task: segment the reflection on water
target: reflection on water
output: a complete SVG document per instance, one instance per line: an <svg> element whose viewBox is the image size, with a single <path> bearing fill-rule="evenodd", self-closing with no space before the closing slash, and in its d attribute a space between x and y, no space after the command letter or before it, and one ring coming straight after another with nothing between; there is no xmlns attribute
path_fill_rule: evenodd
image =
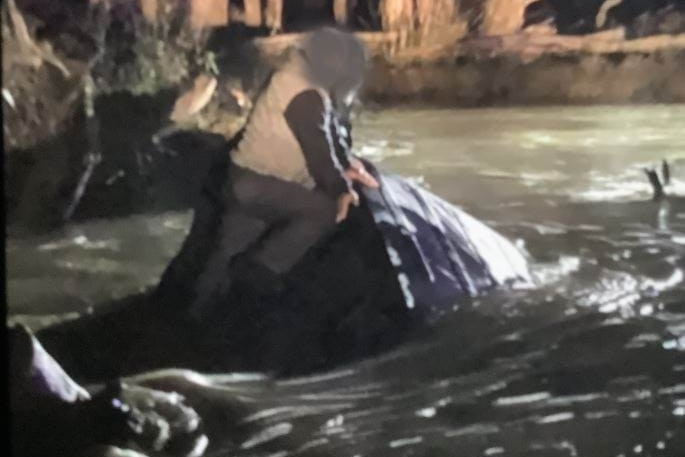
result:
<svg viewBox="0 0 685 457"><path fill-rule="evenodd" d="M312 455L617 456L677 456L685 450L685 184L685 107L505 109L458 111L390 111L363 114L356 146L362 154L397 172L414 177L435 192L486 221L527 249L536 261L533 269L540 288L495 294L463 305L425 338L378 359L310 377L273 382L257 379L214 378L214 384L232 386L225 396L244 400L250 411L230 439L218 446L219 455ZM113 296L122 296L153 284L187 231L188 213L82 224L41 239L8 240L9 310L35 324L49 314L81 311ZM652 202L643 167L657 165L663 157L672 161L674 179L669 191L678 197L659 203Z"/></svg>
<svg viewBox="0 0 685 457"><path fill-rule="evenodd" d="M38 238L8 239L6 247L8 263L8 307L11 314L21 314L28 324L37 324L41 319L32 315L42 316L53 313L82 311L110 299L120 298L154 285L168 262L179 248L188 230L192 215L188 213L175 213L156 216L136 216L124 219L96 221L67 227L51 236L43 236Z"/></svg>

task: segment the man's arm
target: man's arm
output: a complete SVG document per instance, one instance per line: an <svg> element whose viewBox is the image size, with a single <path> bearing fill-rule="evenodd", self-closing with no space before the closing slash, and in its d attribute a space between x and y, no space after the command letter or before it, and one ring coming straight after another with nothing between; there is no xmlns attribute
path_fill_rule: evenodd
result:
<svg viewBox="0 0 685 457"><path fill-rule="evenodd" d="M286 121L297 139L303 152L308 169L318 187L334 199L338 199L339 196L352 190L351 184L344 172L350 164L339 155L340 139L334 125L334 114L330 102L326 102L316 90L308 90L296 96L290 103L285 112Z"/></svg>

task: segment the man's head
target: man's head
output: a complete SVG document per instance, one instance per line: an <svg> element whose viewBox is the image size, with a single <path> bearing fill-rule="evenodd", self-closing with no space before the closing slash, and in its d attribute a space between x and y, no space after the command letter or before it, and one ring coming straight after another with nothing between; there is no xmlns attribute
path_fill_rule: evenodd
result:
<svg viewBox="0 0 685 457"><path fill-rule="evenodd" d="M342 101L354 95L363 82L366 65L366 59L364 47L358 39L352 34L327 27L309 33L305 38L301 48L307 62L307 67L311 78L331 92Z"/></svg>

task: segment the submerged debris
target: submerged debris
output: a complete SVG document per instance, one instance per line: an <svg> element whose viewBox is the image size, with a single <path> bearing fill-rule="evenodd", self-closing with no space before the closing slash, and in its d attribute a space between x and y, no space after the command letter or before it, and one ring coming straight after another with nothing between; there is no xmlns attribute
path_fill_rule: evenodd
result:
<svg viewBox="0 0 685 457"><path fill-rule="evenodd" d="M669 164L665 158L662 162L661 171L661 178L655 169L644 168L644 171L653 189L653 199L656 201L660 200L666 197L667 195L664 188L670 184L670 179L671 173Z"/></svg>

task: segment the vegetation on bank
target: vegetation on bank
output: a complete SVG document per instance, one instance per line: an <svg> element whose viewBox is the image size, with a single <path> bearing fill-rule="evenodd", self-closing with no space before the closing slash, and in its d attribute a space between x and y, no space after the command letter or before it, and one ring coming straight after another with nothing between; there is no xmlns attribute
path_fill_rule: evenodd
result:
<svg viewBox="0 0 685 457"><path fill-rule="evenodd" d="M86 79L93 79L95 96L123 91L136 95L153 94L165 89L184 90L200 74L239 73L233 67L247 65L237 57L236 46L250 38L262 37L257 49L266 54L289 44L293 33L315 23L337 23L361 33L373 52L392 62L427 60L482 51L519 53L527 57L553 52L573 52L597 49L605 43L608 52L647 52L665 47L682 47L682 39L665 38L631 48L620 44L626 36L674 33L685 30L685 7L673 0L655 0L635 6L631 0L585 0L573 2L574 7L564 0L323 0L315 1L289 0L83 0L74 2L47 0L9 0L3 3L3 104L7 114L4 128L6 148L26 147L53 136L65 126L81 108ZM241 82L232 81L224 92L247 90L254 83L241 74ZM607 31L614 40L606 41L607 34L597 34L581 42L565 36ZM467 45L456 47L458 41Z"/></svg>
<svg viewBox="0 0 685 457"><path fill-rule="evenodd" d="M120 214L169 207L169 189L152 194L152 180L167 179L172 160L180 173L186 173L185 156L168 159L178 152L164 147L163 139L182 127L231 136L241 124L254 92L276 58L309 26L336 23L357 32L375 59L369 73L366 96L375 101L437 101L448 106L479 106L496 104L685 101L685 84L667 76L685 67L685 5L676 0L422 0L8 0L2 3L4 144L6 151L6 204L10 221L28 221L29 225L54 226L71 217L92 217L107 205ZM191 142L181 147L195 154L200 146Z"/></svg>

